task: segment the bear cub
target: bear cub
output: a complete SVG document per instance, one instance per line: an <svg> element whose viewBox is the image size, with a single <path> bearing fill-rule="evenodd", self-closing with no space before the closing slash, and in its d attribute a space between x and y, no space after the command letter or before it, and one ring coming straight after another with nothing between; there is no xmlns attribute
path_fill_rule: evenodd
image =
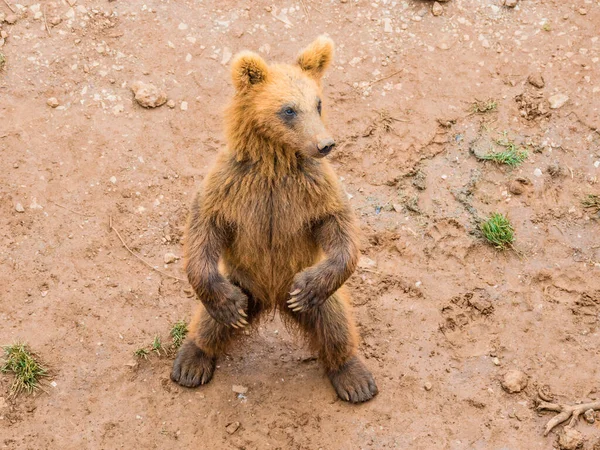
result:
<svg viewBox="0 0 600 450"><path fill-rule="evenodd" d="M231 71L235 94L226 112L225 128L227 143L194 199L186 231L185 256L187 276L201 302L191 322L187 339L177 354L170 378L182 386L193 387L210 382L213 375L217 358L225 352L243 328L255 324L262 315L277 308L285 323L302 331L321 361L334 388L341 399L355 403L371 400L378 391L372 375L357 355L357 334L344 284L355 269L359 255L358 229L347 199L332 168L324 157L333 150L335 143L325 126L325 112L321 80L333 57L333 42L322 35L301 52L294 64L268 64L257 54L243 51L232 60Z"/></svg>

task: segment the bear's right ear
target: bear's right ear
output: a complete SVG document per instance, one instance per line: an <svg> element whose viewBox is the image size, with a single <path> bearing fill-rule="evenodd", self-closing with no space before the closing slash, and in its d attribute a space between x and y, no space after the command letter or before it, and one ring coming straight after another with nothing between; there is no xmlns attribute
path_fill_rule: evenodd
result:
<svg viewBox="0 0 600 450"><path fill-rule="evenodd" d="M260 84L266 82L268 77L268 67L266 63L258 54L248 51L243 51L235 56L231 65L231 72L233 83L237 91L244 91L250 88L254 85Z"/></svg>

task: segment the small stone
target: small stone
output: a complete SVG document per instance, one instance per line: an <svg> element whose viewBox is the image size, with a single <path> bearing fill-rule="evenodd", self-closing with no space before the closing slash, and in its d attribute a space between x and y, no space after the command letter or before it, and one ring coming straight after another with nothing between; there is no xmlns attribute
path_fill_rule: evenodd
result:
<svg viewBox="0 0 600 450"><path fill-rule="evenodd" d="M397 203L393 204L392 203L392 208L393 208L395 212L402 212L403 208L401 204L395 204Z"/></svg>
<svg viewBox="0 0 600 450"><path fill-rule="evenodd" d="M577 450L583 446L583 436L580 432L569 426L565 426L559 436L558 443L560 450Z"/></svg>
<svg viewBox="0 0 600 450"><path fill-rule="evenodd" d="M188 25L184 23L180 23L178 26L178 29L182 31L186 30L188 29Z"/></svg>
<svg viewBox="0 0 600 450"><path fill-rule="evenodd" d="M593 409L589 409L585 411L583 415L585 420L589 423L592 424L595 422L595 410Z"/></svg>
<svg viewBox="0 0 600 450"><path fill-rule="evenodd" d="M226 430L228 434L232 434L236 432L239 428L241 424L239 423L241 422L231 422L233 423L230 423L226 426Z"/></svg>
<svg viewBox="0 0 600 450"><path fill-rule="evenodd" d="M377 262L365 256L361 256L358 262L358 267L361 268L373 268L377 267Z"/></svg>
<svg viewBox="0 0 600 450"><path fill-rule="evenodd" d="M519 370L510 370L505 374L503 379L501 383L503 389L510 393L517 393L522 391L526 387L528 383L528 379L526 374Z"/></svg>
<svg viewBox="0 0 600 450"><path fill-rule="evenodd" d="M391 23L391 19L389 18L384 18L383 20L384 28L384 32L388 33L392 33L393 31L393 29Z"/></svg>
<svg viewBox="0 0 600 450"><path fill-rule="evenodd" d="M57 98L53 97L51 97L47 99L47 105L53 108L57 108L60 104Z"/></svg>
<svg viewBox="0 0 600 450"><path fill-rule="evenodd" d="M500 366L500 361L498 357L493 357L492 361L494 365L499 366Z"/></svg>
<svg viewBox="0 0 600 450"><path fill-rule="evenodd" d="M230 60L232 56L232 51L228 47L224 47L222 55L221 63L222 65L226 65Z"/></svg>
<svg viewBox="0 0 600 450"><path fill-rule="evenodd" d="M443 14L444 10L441 4L437 1L433 3L432 10L432 14L435 16L439 16Z"/></svg>
<svg viewBox="0 0 600 450"><path fill-rule="evenodd" d="M517 6L518 2L518 0L504 0L504 6L511 8L513 8Z"/></svg>
<svg viewBox="0 0 600 450"><path fill-rule="evenodd" d="M508 189L510 193L516 195L520 195L524 192L524 188L523 184L518 181L514 180L513 179L510 183L509 181Z"/></svg>
<svg viewBox="0 0 600 450"><path fill-rule="evenodd" d="M175 108L176 104L174 100L173 101L172 99L167 102L167 106L172 109Z"/></svg>
<svg viewBox="0 0 600 450"><path fill-rule="evenodd" d="M585 15L587 14L587 10L584 8L579 8L578 12L579 12L580 15Z"/></svg>
<svg viewBox="0 0 600 450"><path fill-rule="evenodd" d="M433 387L432 383L430 382L426 382L424 385L424 389L427 391L431 391L431 390Z"/></svg>
<svg viewBox="0 0 600 450"><path fill-rule="evenodd" d="M232 387L232 391L237 394L246 394L248 390L248 388L242 385L233 385Z"/></svg>
<svg viewBox="0 0 600 450"><path fill-rule="evenodd" d="M62 22L62 18L59 16L51 16L48 21L52 26L56 26L60 24Z"/></svg>
<svg viewBox="0 0 600 450"><path fill-rule="evenodd" d="M542 175L542 170L538 168L536 168L533 173L535 177L541 177Z"/></svg>
<svg viewBox="0 0 600 450"><path fill-rule="evenodd" d="M188 109L188 102L184 101L182 101L180 105L180 109L183 111L187 111Z"/></svg>
<svg viewBox="0 0 600 450"><path fill-rule="evenodd" d="M131 88L134 94L135 99L140 106L147 108L155 108L160 106L166 102L167 98L166 94L155 86L151 84L140 81L135 81Z"/></svg>
<svg viewBox="0 0 600 450"><path fill-rule="evenodd" d="M15 208L16 211L20 213L24 213L26 211L21 203L16 203Z"/></svg>
<svg viewBox="0 0 600 450"><path fill-rule="evenodd" d="M174 254L169 252L164 255L164 263L166 264L170 264L178 260L179 258L178 256Z"/></svg>
<svg viewBox="0 0 600 450"><path fill-rule="evenodd" d="M555 94L548 99L550 106L551 109L557 109L563 106L569 99L568 95L562 94Z"/></svg>
<svg viewBox="0 0 600 450"><path fill-rule="evenodd" d="M14 14L10 14L5 17L4 21L10 25L12 25L16 23L18 19L18 16Z"/></svg>
<svg viewBox="0 0 600 450"><path fill-rule="evenodd" d="M109 180L112 184L116 184L117 180L118 179L114 176L111 176Z"/></svg>
<svg viewBox="0 0 600 450"><path fill-rule="evenodd" d="M527 81L532 85L537 88L541 89L545 86L545 82L542 76L539 72L535 72L535 73L530 74Z"/></svg>

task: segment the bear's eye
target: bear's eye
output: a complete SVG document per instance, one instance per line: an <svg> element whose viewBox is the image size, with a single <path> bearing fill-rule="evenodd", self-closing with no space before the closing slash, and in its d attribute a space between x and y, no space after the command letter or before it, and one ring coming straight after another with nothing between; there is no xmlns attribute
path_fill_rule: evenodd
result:
<svg viewBox="0 0 600 450"><path fill-rule="evenodd" d="M322 107L322 103L320 99L318 101L317 108L318 114L321 115Z"/></svg>
<svg viewBox="0 0 600 450"><path fill-rule="evenodd" d="M293 108L289 107L285 109L284 112L286 116L294 116L296 115L296 111Z"/></svg>

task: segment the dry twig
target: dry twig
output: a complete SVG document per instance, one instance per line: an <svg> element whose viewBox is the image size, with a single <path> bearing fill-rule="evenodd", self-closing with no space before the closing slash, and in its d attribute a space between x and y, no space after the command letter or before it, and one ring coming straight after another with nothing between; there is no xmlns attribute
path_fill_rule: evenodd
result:
<svg viewBox="0 0 600 450"><path fill-rule="evenodd" d="M48 202L54 204L54 205L64 209L74 214L89 218L90 217L94 217L93 215L83 214L85 213L80 213L76 211L70 209L65 206L62 205L57 203L50 200L48 200Z"/></svg>
<svg viewBox="0 0 600 450"><path fill-rule="evenodd" d="M548 435L553 428L571 418L569 425L571 428L575 425L580 415L589 409L596 410L600 410L600 401L576 405L565 405L541 401L537 408L538 411L553 411L559 413L550 420L547 424L544 432L544 436Z"/></svg>
<svg viewBox="0 0 600 450"><path fill-rule="evenodd" d="M44 8L42 14L44 15L42 15L45 28L49 37L51 37L51 33L49 27L47 23L46 16L46 7L44 4Z"/></svg>
<svg viewBox="0 0 600 450"><path fill-rule="evenodd" d="M7 0L3 0L3 1L6 5L11 11L12 13L16 13L16 10L9 4Z"/></svg>
<svg viewBox="0 0 600 450"><path fill-rule="evenodd" d="M139 260L148 267L157 272L165 276L176 280L182 282L186 282L186 280L169 274L158 269L153 266L141 257L131 250L122 237L117 229L113 225L112 216L109 216L109 228L116 233L119 239L128 252Z"/></svg>
<svg viewBox="0 0 600 450"><path fill-rule="evenodd" d="M391 78L400 73L405 69L401 69L388 75L374 80L369 83L369 85L372 85L387 79Z"/></svg>

